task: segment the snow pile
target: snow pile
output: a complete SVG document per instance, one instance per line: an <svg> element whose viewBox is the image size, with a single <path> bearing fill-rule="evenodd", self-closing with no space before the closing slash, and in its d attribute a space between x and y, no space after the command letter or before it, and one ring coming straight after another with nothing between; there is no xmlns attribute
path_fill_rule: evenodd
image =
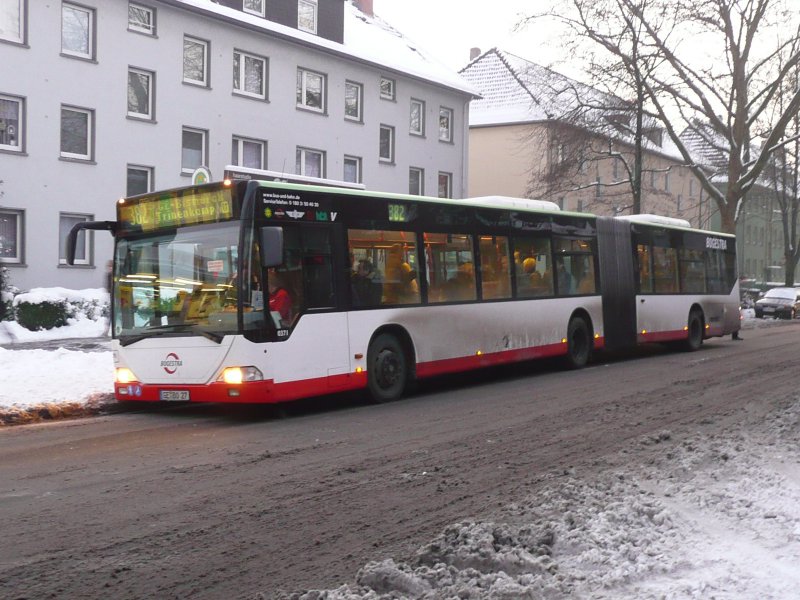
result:
<svg viewBox="0 0 800 600"><path fill-rule="evenodd" d="M32 342L57 339L100 337L107 334L109 327L108 315L109 295L104 288L89 288L81 290L74 290L58 287L51 288L34 288L28 292L16 295L13 301L15 307L23 303L38 304L45 302L58 303L66 303L71 316L67 321L67 325L49 330L31 331L13 321L0 322L0 343Z"/></svg>
<svg viewBox="0 0 800 600"><path fill-rule="evenodd" d="M471 521L451 525L407 563L387 559L369 563L358 572L355 582L332 590L300 592L290 596L295 600L386 600L400 598L427 600L446 598L509 600L570 598L613 599L705 599L730 600L748 598L787 600L796 598L800 578L800 399L787 399L782 410L768 416L744 415L741 421L711 435L702 422L694 433L679 435L667 431L642 439L632 447L582 473L572 470L552 475L535 495L505 507L495 521Z"/></svg>

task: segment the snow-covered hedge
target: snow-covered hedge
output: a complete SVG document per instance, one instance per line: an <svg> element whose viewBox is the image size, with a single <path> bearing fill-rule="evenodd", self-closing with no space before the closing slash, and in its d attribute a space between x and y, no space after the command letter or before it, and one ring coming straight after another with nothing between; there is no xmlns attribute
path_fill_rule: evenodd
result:
<svg viewBox="0 0 800 600"><path fill-rule="evenodd" d="M107 317L109 313L109 293L102 288L77 290L58 287L52 288L35 288L25 293L14 295L12 315L19 325L31 331L47 330L67 325L75 320L86 319L94 321Z"/></svg>
<svg viewBox="0 0 800 600"><path fill-rule="evenodd" d="M9 270L5 267L0 267L0 321L5 320L12 320L13 316L13 308L12 303L14 294L19 291L11 285Z"/></svg>

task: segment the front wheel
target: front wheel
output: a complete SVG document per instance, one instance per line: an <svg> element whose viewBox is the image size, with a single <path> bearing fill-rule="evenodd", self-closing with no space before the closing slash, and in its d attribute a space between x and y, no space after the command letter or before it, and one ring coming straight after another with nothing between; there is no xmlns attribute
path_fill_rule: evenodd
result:
<svg viewBox="0 0 800 600"><path fill-rule="evenodd" d="M695 351L699 349L703 342L704 328L703 317L700 311L695 309L690 312L687 326L688 328L688 336L684 345L685 350L690 351Z"/></svg>
<svg viewBox="0 0 800 600"><path fill-rule="evenodd" d="M592 344L592 338L589 326L583 318L579 317L575 317L570 322L568 326L567 339L567 349L566 362L568 367L574 369L579 369L584 367L588 362L591 356Z"/></svg>
<svg viewBox="0 0 800 600"><path fill-rule="evenodd" d="M392 334L379 334L371 343L368 350L367 363L368 386L370 394L375 402L386 402L395 400L401 397L406 387L408 380L408 367L406 357L400 342Z"/></svg>

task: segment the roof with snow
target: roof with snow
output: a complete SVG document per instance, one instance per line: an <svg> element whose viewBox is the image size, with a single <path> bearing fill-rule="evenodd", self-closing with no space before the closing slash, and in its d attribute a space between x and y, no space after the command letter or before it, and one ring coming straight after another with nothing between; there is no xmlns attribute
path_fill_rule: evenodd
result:
<svg viewBox="0 0 800 600"><path fill-rule="evenodd" d="M493 48L472 61L460 71L461 75L477 89L481 96L470 103L470 126L505 125L562 120L631 145L633 136L613 118L630 114L631 106L625 100L582 83L548 68L497 48ZM648 138L642 140L647 150L683 162L679 152L667 135L662 135L661 145Z"/></svg>
<svg viewBox="0 0 800 600"><path fill-rule="evenodd" d="M478 96L476 89L461 76L438 61L401 33L379 17L366 15L353 5L350 0L344 2L344 43L339 43L253 15L217 4L210 0L160 0L167 4L210 16L246 28L261 31L275 37L307 46L421 80L472 96Z"/></svg>

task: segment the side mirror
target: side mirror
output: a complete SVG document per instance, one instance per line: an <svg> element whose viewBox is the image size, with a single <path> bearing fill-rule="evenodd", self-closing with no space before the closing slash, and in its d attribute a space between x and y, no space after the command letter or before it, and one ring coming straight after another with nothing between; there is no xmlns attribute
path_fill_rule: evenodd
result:
<svg viewBox="0 0 800 600"><path fill-rule="evenodd" d="M262 266L266 268L277 267L283 263L283 229L280 227L260 227L261 257Z"/></svg>

